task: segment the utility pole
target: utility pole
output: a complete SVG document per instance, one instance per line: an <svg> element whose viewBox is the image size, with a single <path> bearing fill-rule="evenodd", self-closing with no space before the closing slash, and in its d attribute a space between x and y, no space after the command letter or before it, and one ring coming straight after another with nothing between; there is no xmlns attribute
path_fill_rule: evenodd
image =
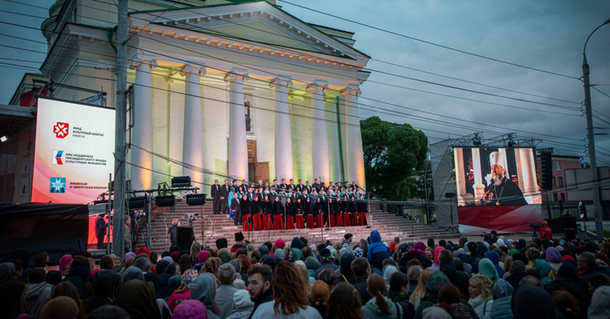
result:
<svg viewBox="0 0 610 319"><path fill-rule="evenodd" d="M116 69L117 85L115 115L115 149L114 154L115 158L114 171L114 195L113 244L113 253L121 258L125 253L124 243L125 209L125 202L126 184L125 177L126 143L126 103L127 81L127 26L128 0L118 0L118 16L117 39L117 62Z"/></svg>
<svg viewBox="0 0 610 319"><path fill-rule="evenodd" d="M607 19L600 25L590 33L585 42L583 49L583 63L582 67L583 71L584 88L585 94L585 112L587 124L587 132L588 146L590 161L590 165L592 176L592 187L594 208L596 236L598 240L603 239L603 227L601 215L601 205L599 187L599 183L597 167L593 127L592 112L590 88L590 81L589 77L590 71L585 52L587 43L592 35L600 28L605 25L610 23L610 19Z"/></svg>

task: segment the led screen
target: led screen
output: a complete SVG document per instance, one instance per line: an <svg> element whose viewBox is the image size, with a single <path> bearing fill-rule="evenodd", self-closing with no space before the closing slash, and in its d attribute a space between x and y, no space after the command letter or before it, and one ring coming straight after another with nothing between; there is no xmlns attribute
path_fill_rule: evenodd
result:
<svg viewBox="0 0 610 319"><path fill-rule="evenodd" d="M541 198L536 176L534 153L533 148L454 148L455 174L456 178L458 206L493 206L541 204Z"/></svg>
<svg viewBox="0 0 610 319"><path fill-rule="evenodd" d="M107 190L110 174L113 173L114 161L113 157L115 133L115 113L113 109L40 98L38 103L32 195L32 202L42 202L86 204L96 199L98 195Z"/></svg>

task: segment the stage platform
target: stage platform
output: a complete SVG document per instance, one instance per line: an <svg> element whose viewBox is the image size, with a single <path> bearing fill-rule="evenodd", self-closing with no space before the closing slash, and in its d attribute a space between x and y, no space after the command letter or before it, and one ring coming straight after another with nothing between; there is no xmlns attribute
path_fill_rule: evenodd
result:
<svg viewBox="0 0 610 319"><path fill-rule="evenodd" d="M266 241L274 242L278 237L289 243L294 237L306 237L310 243L320 243L328 240L332 242L341 241L346 233L354 234L354 243L362 238L366 239L369 235L371 230L379 230L383 241L390 242L396 237L400 238L402 242L425 241L429 238L452 240L457 241L460 235L451 233L436 227L414 222L406 218L383 212L378 208L371 208L371 212L367 216L369 226L336 227L330 228L300 229L244 232L245 239L259 246ZM212 203L210 202L203 206L188 206L182 201L177 201L174 207L159 207L152 210L151 235L151 246L153 251L161 252L169 249L170 244L167 230L173 218L180 218L183 227L188 225L187 215L193 213L199 214L193 223L194 233L197 240L205 246L209 246L216 249L215 240L221 238L226 238L231 246L234 242L234 234L242 229L234 225L228 215L212 215ZM140 232L138 246L144 246L146 239L146 229Z"/></svg>

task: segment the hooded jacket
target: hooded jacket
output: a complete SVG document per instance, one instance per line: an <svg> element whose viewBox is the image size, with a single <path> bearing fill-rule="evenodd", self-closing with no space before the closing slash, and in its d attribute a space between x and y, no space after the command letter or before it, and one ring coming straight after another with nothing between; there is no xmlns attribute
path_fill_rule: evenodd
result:
<svg viewBox="0 0 610 319"><path fill-rule="evenodd" d="M381 319L390 318L401 319L403 314L402 307L398 304L393 302L388 297L384 297L389 306L391 314L388 316L381 312L377 303L377 299L375 298L370 299L361 309L365 317L369 319L377 319L377 318Z"/></svg>
<svg viewBox="0 0 610 319"><path fill-rule="evenodd" d="M351 263L355 260L355 256L350 253L342 253L340 260L340 268L335 271L335 274L337 278L338 282L344 281L349 283L353 285L356 281L356 278L351 269Z"/></svg>
<svg viewBox="0 0 610 319"><path fill-rule="evenodd" d="M458 271L454 262L452 261L445 261L440 266L440 271L444 273L448 278L452 284L458 288L464 299L469 299L469 294L468 290L469 284L469 277L466 273L462 271Z"/></svg>
<svg viewBox="0 0 610 319"><path fill-rule="evenodd" d="M47 284L45 281L40 283L34 283L26 285L25 296L25 309L29 316L33 318L38 318L41 310L46 303L50 298L52 286Z"/></svg>
<svg viewBox="0 0 610 319"><path fill-rule="evenodd" d="M485 257L491 260L497 271L498 275L499 278L503 278L505 271L502 267L499 266L499 256L497 252L493 251L489 251L485 253Z"/></svg>
<svg viewBox="0 0 610 319"><path fill-rule="evenodd" d="M607 298L610 293L610 286L601 286L596 289L593 294L591 300L591 304L588 310L588 319L593 319L610 318L610 302L609 304Z"/></svg>
<svg viewBox="0 0 610 319"><path fill-rule="evenodd" d="M83 301L83 307L86 313L88 313L99 307L103 306L107 304L116 297L115 294L120 281L120 276L111 270L99 270L93 277L92 283L93 287L93 295L89 298Z"/></svg>
<svg viewBox="0 0 610 319"><path fill-rule="evenodd" d="M380 272L383 268L382 263L384 259L390 258L385 245L381 240L381 236L377 230L373 230L370 234L370 240L371 244L368 245L367 248L368 251L367 258L372 267L377 268Z"/></svg>
<svg viewBox="0 0 610 319"><path fill-rule="evenodd" d="M432 306L437 303L438 299L438 292L442 284L450 282L450 281L444 273L440 271L436 271L431 274L426 284L426 292L417 309L415 314L414 319L422 319L424 309Z"/></svg>
<svg viewBox="0 0 610 319"><path fill-rule="evenodd" d="M496 267L495 269L495 265L493 265L492 261L487 258L482 258L484 259L480 259L478 264L479 268L479 272L477 273L485 275L493 281L494 281L499 278L500 278Z"/></svg>
<svg viewBox="0 0 610 319"><path fill-rule="evenodd" d="M552 268L549 263L544 260L540 259L536 259L535 261L536 269L540 275L541 277L542 284L545 285L550 284L553 278L549 278L553 276L551 272Z"/></svg>
<svg viewBox="0 0 610 319"><path fill-rule="evenodd" d="M551 296L555 291L566 290L572 294L579 302L579 308L581 309L580 318L584 318L586 314L582 309L587 309L589 303L589 299L581 287L576 264L574 261L566 261L559 269L556 279L543 287Z"/></svg>
<svg viewBox="0 0 610 319"><path fill-rule="evenodd" d="M190 296L192 300L199 300L205 305L207 314L208 314L208 319L220 319L217 315L212 312L214 299L216 294L216 283L215 278L212 274L208 273L204 273L194 279L190 285Z"/></svg>
<svg viewBox="0 0 610 319"><path fill-rule="evenodd" d="M502 279L498 279L493 285L492 292L493 290L493 303L485 316L480 319L514 319L514 317L511 306L511 300L515 290L508 282Z"/></svg>

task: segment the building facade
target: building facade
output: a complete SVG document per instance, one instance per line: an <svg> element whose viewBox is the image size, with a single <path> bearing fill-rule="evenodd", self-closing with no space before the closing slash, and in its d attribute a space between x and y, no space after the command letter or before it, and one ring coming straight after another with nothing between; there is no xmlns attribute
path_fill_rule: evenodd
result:
<svg viewBox="0 0 610 319"><path fill-rule="evenodd" d="M580 168L580 163L581 157L572 155L568 155L552 154L552 172L553 178L552 182L553 190L545 192L545 200L556 202L562 201L563 202L570 201L567 195L565 170L572 169L576 169ZM538 154L536 157L536 162L537 168L541 168L540 157ZM539 170L538 172L538 180L541 180Z"/></svg>
<svg viewBox="0 0 610 319"><path fill-rule="evenodd" d="M159 183L168 181L171 176L191 175L194 185L205 189L216 179L233 178L254 181L290 178L314 181L354 181L365 189L364 166L358 107L359 87L370 75L364 69L370 57L354 48L353 33L307 23L286 12L273 1L181 1L139 0L129 2L128 59L129 63L128 82L131 86L131 98L128 106L129 148L127 171L132 190L156 189ZM50 15L41 28L49 43L48 56L41 68L42 74L55 82L108 92L108 106L115 106L116 79L114 75L117 9L112 1L62 0L51 6ZM87 97L83 93L59 89L55 93L56 99L77 100Z"/></svg>

